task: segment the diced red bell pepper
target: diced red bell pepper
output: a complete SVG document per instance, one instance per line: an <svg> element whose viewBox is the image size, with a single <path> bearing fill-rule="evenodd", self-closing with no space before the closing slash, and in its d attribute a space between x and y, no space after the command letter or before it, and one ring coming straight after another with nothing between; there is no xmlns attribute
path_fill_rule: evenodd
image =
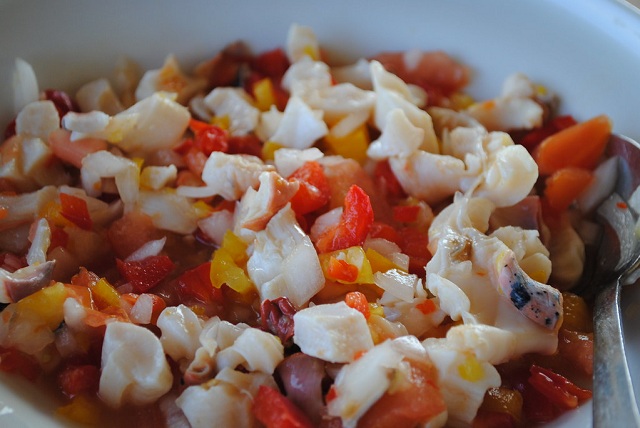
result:
<svg viewBox="0 0 640 428"><path fill-rule="evenodd" d="M590 391L580 388L563 376L552 371L534 364L530 369L531 376L528 381L536 390L546 396L555 405L563 409L572 409L578 406L581 401L591 398L592 394Z"/></svg>
<svg viewBox="0 0 640 428"><path fill-rule="evenodd" d="M313 161L309 161L292 173L288 178L289 181L297 181L299 184L299 189L291 200L292 209L299 215L307 214L316 210L324 206L329 202L331 195L331 191L328 180L321 165L317 162Z"/></svg>
<svg viewBox="0 0 640 428"><path fill-rule="evenodd" d="M155 286L161 281L176 267L168 256L162 255L150 256L138 261L123 261L116 258L117 268L123 278L130 283L136 293L145 293Z"/></svg>
<svg viewBox="0 0 640 428"><path fill-rule="evenodd" d="M257 420L261 422L267 428L311 428L313 425L307 416L288 399L277 390L271 387L261 385L253 402L252 411Z"/></svg>
<svg viewBox="0 0 640 428"><path fill-rule="evenodd" d="M386 192L387 196L394 198L402 198L406 195L400 183L391 169L389 162L385 160L377 163L374 169L374 176L379 184Z"/></svg>
<svg viewBox="0 0 640 428"><path fill-rule="evenodd" d="M82 229L87 230L91 230L93 225L88 209L86 201L84 199L65 193L60 193L59 197L61 205L61 215Z"/></svg>
<svg viewBox="0 0 640 428"><path fill-rule="evenodd" d="M329 260L327 271L327 275L331 278L336 280L343 281L351 283L355 282L358 276L358 270L357 266L350 264L344 260L331 256Z"/></svg>
<svg viewBox="0 0 640 428"><path fill-rule="evenodd" d="M316 246L320 253L324 253L361 245L366 238L370 230L374 220L374 214L370 199L366 192L356 185L352 185L349 189L345 197L344 207L342 215L338 224L327 230L321 235L316 243Z"/></svg>
<svg viewBox="0 0 640 428"><path fill-rule="evenodd" d="M194 298L200 302L205 304L216 303L222 303L224 299L222 289L213 287L210 277L211 262L206 262L194 268L186 271L177 279L177 291L182 298Z"/></svg>
<svg viewBox="0 0 640 428"><path fill-rule="evenodd" d="M371 238L380 238L385 239L392 242L396 244L400 244L401 238L398 232L390 225L382 222L374 221L370 230L369 234Z"/></svg>

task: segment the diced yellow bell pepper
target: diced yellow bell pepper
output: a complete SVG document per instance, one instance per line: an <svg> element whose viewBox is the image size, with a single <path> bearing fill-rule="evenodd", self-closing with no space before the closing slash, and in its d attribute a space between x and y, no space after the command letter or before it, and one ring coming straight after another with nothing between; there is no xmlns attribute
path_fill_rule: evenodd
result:
<svg viewBox="0 0 640 428"><path fill-rule="evenodd" d="M16 303L16 312L28 316L34 316L40 319L52 330L56 329L63 320L63 305L68 295L67 291L62 283L57 282L53 285L44 288L22 299Z"/></svg>
<svg viewBox="0 0 640 428"><path fill-rule="evenodd" d="M244 267L248 259L247 252L246 253L248 245L230 230L227 230L223 238L222 246L221 247L229 253L235 263L239 266Z"/></svg>
<svg viewBox="0 0 640 428"><path fill-rule="evenodd" d="M228 115L223 115L225 116L215 116L210 120L210 124L215 125L223 129L224 130L228 130L230 126L230 119Z"/></svg>
<svg viewBox="0 0 640 428"><path fill-rule="evenodd" d="M83 395L79 395L74 397L70 403L64 406L59 407L56 412L59 415L75 422L88 425L96 425L100 419L100 407L96 402Z"/></svg>
<svg viewBox="0 0 640 428"><path fill-rule="evenodd" d="M485 378L485 373L484 369L481 364L473 354L466 355L466 357L464 362L458 366L458 372L461 378L470 382L476 382L481 380Z"/></svg>
<svg viewBox="0 0 640 428"><path fill-rule="evenodd" d="M325 277L331 280L346 284L354 283L365 284L373 284L374 282L373 274L371 265L362 247L358 246L354 246L348 248L327 253L319 254L319 258ZM346 281L338 278L334 278L330 273L329 265L332 258L343 260L347 263L356 267L358 271L357 278L353 281Z"/></svg>
<svg viewBox="0 0 640 428"><path fill-rule="evenodd" d="M253 94L255 99L255 103L256 107L262 111L266 111L270 109L270 107L276 103L276 99L273 87L273 84L270 78L266 77L254 83L253 88Z"/></svg>
<svg viewBox="0 0 640 428"><path fill-rule="evenodd" d="M280 148L284 147L283 145L274 141L268 141L266 142L265 142L262 148L262 157L265 161L274 159L275 153Z"/></svg>
<svg viewBox="0 0 640 428"><path fill-rule="evenodd" d="M214 252L211 264L210 273L211 281L214 287L219 288L224 284L240 294L248 293L254 288L252 283L243 269L237 265L232 256L225 248L220 248Z"/></svg>
<svg viewBox="0 0 640 428"><path fill-rule="evenodd" d="M120 307L120 295L116 289L104 278L102 278L90 285L90 289L92 297L99 307L102 308L109 306Z"/></svg>
<svg viewBox="0 0 640 428"><path fill-rule="evenodd" d="M38 214L39 218L40 217L46 218L53 226L57 226L63 228L69 226L69 227L74 226L74 223L62 216L61 211L61 205L55 201L51 201L44 205Z"/></svg>
<svg viewBox="0 0 640 428"><path fill-rule="evenodd" d="M400 267L391 260L372 248L368 248L365 253L368 260L371 266L372 272L385 272L391 269L397 269L402 271L406 271Z"/></svg>
<svg viewBox="0 0 640 428"><path fill-rule="evenodd" d="M380 305L376 303L369 303L370 314L382 317L384 317L384 308Z"/></svg>
<svg viewBox="0 0 640 428"><path fill-rule="evenodd" d="M351 158L362 164L367 160L367 150L370 143L370 139L366 124L362 124L350 133L344 136L337 137L333 134L331 132L325 136L325 141L331 151L337 155L340 155L346 158Z"/></svg>
<svg viewBox="0 0 640 428"><path fill-rule="evenodd" d="M215 211L212 206L205 202L201 200L197 201L193 204L194 211L197 217L201 219L204 218L208 217L209 215Z"/></svg>

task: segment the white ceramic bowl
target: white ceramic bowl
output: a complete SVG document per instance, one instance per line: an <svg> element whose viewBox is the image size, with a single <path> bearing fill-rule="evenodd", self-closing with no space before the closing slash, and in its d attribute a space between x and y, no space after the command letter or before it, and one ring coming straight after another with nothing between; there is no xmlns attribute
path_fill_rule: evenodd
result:
<svg viewBox="0 0 640 428"><path fill-rule="evenodd" d="M615 131L640 140L640 13L626 2L611 0L483 0L437 0L403 1L375 0L305 2L280 0L234 0L200 1L146 0L74 1L0 0L0 125L3 129L13 115L11 75L15 58L20 57L32 64L42 88L53 87L72 91L91 78L110 76L115 59L124 54L136 60L145 68L157 68L168 53L174 53L186 68L210 56L232 41L244 38L257 52L283 45L290 24L295 22L312 27L332 60L352 60L384 50L443 49L473 68L473 79L469 90L477 99L496 96L504 77L519 70L559 94L562 99L561 110L583 120L604 112L613 119ZM0 425L15 427L64 426L51 417L53 406L44 394L18 379L3 377L0 386ZM588 405L558 421L557 426L584 426L590 423L590 409ZM629 334L632 368L639 379L640 338ZM629 311L627 322L639 322L639 316ZM639 293L630 291L636 302Z"/></svg>

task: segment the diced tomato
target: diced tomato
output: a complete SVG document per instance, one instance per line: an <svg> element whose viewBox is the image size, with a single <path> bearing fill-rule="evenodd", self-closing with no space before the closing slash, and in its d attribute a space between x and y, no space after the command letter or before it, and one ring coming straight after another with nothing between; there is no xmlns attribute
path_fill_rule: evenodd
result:
<svg viewBox="0 0 640 428"><path fill-rule="evenodd" d="M87 230L91 230L93 225L88 209L86 201L83 199L67 193L60 193L59 195L61 206L61 215L82 229Z"/></svg>
<svg viewBox="0 0 640 428"><path fill-rule="evenodd" d="M41 368L33 357L22 352L11 348L5 349L0 347L0 370L10 373L17 373L31 381L35 381L41 372Z"/></svg>
<svg viewBox="0 0 640 428"><path fill-rule="evenodd" d="M52 250L58 247L66 248L69 238L68 234L64 230L63 228L57 226L53 226L50 224L51 235L50 242L49 250Z"/></svg>
<svg viewBox="0 0 640 428"><path fill-rule="evenodd" d="M179 294L184 298L194 298L204 304L217 303L223 303L223 298L222 289L213 287L210 277L211 262L206 262L194 268L186 271L177 279L177 289Z"/></svg>
<svg viewBox="0 0 640 428"><path fill-rule="evenodd" d="M201 177L205 165L208 158L202 151L195 147L191 147L183 157L185 163L189 171L193 173L197 177Z"/></svg>
<svg viewBox="0 0 640 428"><path fill-rule="evenodd" d="M417 219L421 209L419 205L399 205L393 207L393 219L398 222L407 223L415 222Z"/></svg>
<svg viewBox="0 0 640 428"><path fill-rule="evenodd" d="M410 370L406 380L391 392L386 392L361 418L358 422L358 428L391 428L416 426L422 422L427 422L446 410L446 405L432 373L426 369L410 361Z"/></svg>
<svg viewBox="0 0 640 428"><path fill-rule="evenodd" d="M162 238L162 234L153 224L151 217L139 211L133 211L124 214L121 218L114 221L109 228L108 233L108 239L117 256L121 258L125 258L133 252L149 241Z"/></svg>
<svg viewBox="0 0 640 428"><path fill-rule="evenodd" d="M319 252L323 253L347 248L362 245L368 234L374 219L374 214L369 197L361 188L356 185L352 185L349 189L345 198L344 209L338 225L330 228L322 234L316 243Z"/></svg>
<svg viewBox="0 0 640 428"><path fill-rule="evenodd" d="M251 62L251 67L260 73L271 78L280 79L288 69L290 64L283 49L277 48L272 50L264 52L254 58Z"/></svg>
<svg viewBox="0 0 640 428"><path fill-rule="evenodd" d="M317 162L313 161L309 161L292 173L288 178L289 181L297 181L300 187L294 196L291 200L292 209L299 215L307 214L316 210L326 205L330 201L331 193L329 183L321 165Z"/></svg>
<svg viewBox="0 0 640 428"><path fill-rule="evenodd" d="M397 244L400 244L401 238L396 229L386 223L374 221L370 230L369 235L372 238L382 238Z"/></svg>
<svg viewBox="0 0 640 428"><path fill-rule="evenodd" d="M580 388L566 378L548 369L533 364L530 369L531 376L528 381L535 389L550 399L553 404L563 409L573 409L582 401L591 398L592 394L590 391Z"/></svg>
<svg viewBox="0 0 640 428"><path fill-rule="evenodd" d="M194 134L193 145L208 157L213 151L227 152L228 148L228 132L218 126L193 119L189 120L189 127Z"/></svg>
<svg viewBox="0 0 640 428"><path fill-rule="evenodd" d="M416 59L414 66L408 68L404 52L384 52L373 57L382 63L385 68L399 77L405 82L420 86L431 95L437 93L443 97L463 88L468 82L470 75L470 70L464 65L457 62L443 51L432 51L430 52L422 52ZM430 99L428 104L433 105L435 100Z"/></svg>
<svg viewBox="0 0 640 428"><path fill-rule="evenodd" d="M124 279L131 284L135 292L140 293L146 292L155 286L161 281L176 267L168 256L162 255L157 256L150 256L138 261L124 261L116 259L118 270Z"/></svg>
<svg viewBox="0 0 640 428"><path fill-rule="evenodd" d="M233 154L245 154L252 155L258 157L262 157L262 143L260 139L253 134L249 134L241 136L228 136L228 153Z"/></svg>
<svg viewBox="0 0 640 428"><path fill-rule="evenodd" d="M391 169L389 162L385 160L377 163L374 170L374 176L377 182L386 192L387 196L394 198L402 198L406 195L400 183Z"/></svg>
<svg viewBox="0 0 640 428"><path fill-rule="evenodd" d="M428 249L428 233L417 228L413 227L406 227L399 230L400 237L400 245L402 252L410 257L409 271L420 276L425 276L425 267L427 263L431 258L431 254Z"/></svg>
<svg viewBox="0 0 640 428"><path fill-rule="evenodd" d="M260 385L252 406L252 414L267 428L311 428L313 425L306 415L289 400L276 389L264 385Z"/></svg>
<svg viewBox="0 0 640 428"><path fill-rule="evenodd" d="M95 394L98 389L100 374L99 368L93 365L69 365L62 370L58 376L58 385L61 390L67 397L72 398L77 395L82 393Z"/></svg>
<svg viewBox="0 0 640 428"><path fill-rule="evenodd" d="M363 314L366 320L371 315L368 301L366 297L363 293L357 291L353 291L346 294L345 299L345 303L350 307L357 310Z"/></svg>

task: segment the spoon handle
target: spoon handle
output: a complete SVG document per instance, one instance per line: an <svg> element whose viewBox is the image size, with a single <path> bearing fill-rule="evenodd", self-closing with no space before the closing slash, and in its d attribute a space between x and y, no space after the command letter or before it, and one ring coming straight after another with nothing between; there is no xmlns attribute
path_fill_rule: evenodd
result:
<svg viewBox="0 0 640 428"><path fill-rule="evenodd" d="M621 284L619 278L615 283L603 288L596 298L594 313L594 386L593 417L594 427L618 426L623 427L640 427L640 415L635 398L629 370L625 354L621 319L620 302Z"/></svg>

